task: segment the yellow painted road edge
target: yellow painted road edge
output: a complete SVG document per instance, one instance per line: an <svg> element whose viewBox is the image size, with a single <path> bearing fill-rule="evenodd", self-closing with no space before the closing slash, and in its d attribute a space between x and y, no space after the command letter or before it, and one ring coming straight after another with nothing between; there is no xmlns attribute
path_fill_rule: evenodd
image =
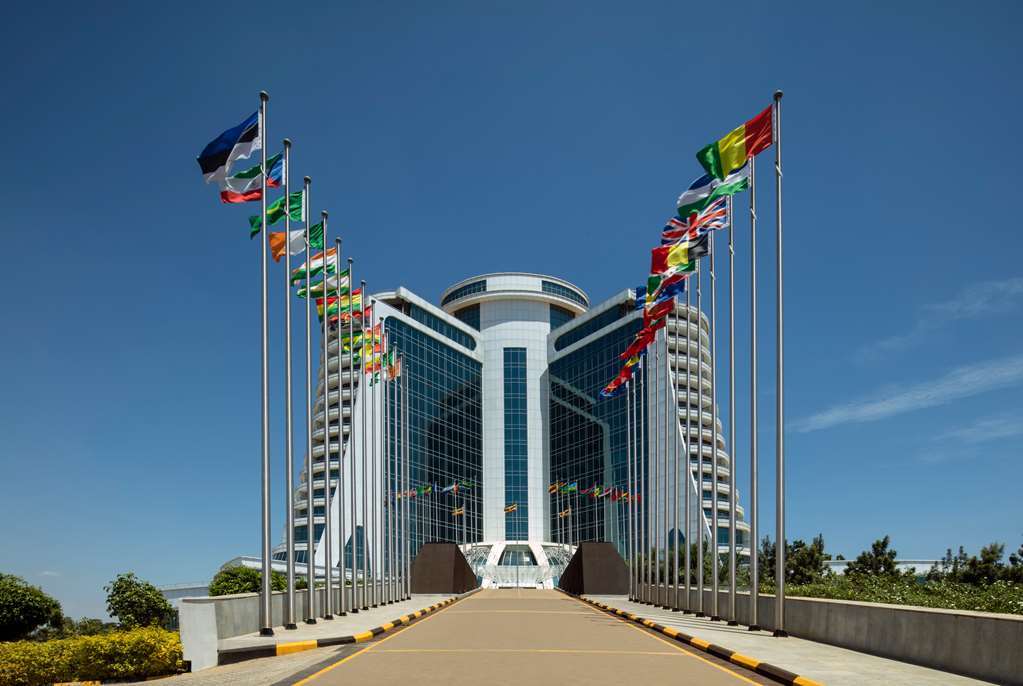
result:
<svg viewBox="0 0 1023 686"><path fill-rule="evenodd" d="M225 664L263 657L281 656L324 647L367 642L400 626L406 626L418 619L432 613L474 593L478 588L468 593L445 600L386 623L381 626L350 636L277 643L270 646L262 646L219 654L230 659L220 663Z"/></svg>
<svg viewBox="0 0 1023 686"><path fill-rule="evenodd" d="M782 683L792 686L825 686L820 682L787 670L691 636L672 628L660 625L653 621L589 599L565 592L569 595L619 618L626 619L647 628L652 629L679 642L683 643Z"/></svg>

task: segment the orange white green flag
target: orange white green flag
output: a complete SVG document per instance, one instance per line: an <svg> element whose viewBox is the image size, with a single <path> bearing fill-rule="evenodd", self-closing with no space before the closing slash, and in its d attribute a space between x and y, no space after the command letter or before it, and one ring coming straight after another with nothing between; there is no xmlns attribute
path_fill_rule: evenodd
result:
<svg viewBox="0 0 1023 686"><path fill-rule="evenodd" d="M309 277L315 276L324 271L328 274L333 274L337 272L337 267L338 261L336 248L331 248L323 252L314 255L310 260L293 269L291 277L292 286L306 278L307 272Z"/></svg>

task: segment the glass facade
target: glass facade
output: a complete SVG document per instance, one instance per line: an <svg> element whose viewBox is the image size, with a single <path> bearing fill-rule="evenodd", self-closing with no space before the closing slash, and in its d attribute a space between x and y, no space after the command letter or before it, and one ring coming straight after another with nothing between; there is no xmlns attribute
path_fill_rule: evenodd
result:
<svg viewBox="0 0 1023 686"><path fill-rule="evenodd" d="M550 494L550 524L551 537L557 542L600 540L613 542L624 556L626 550L624 501L612 501L610 497L597 498L581 493L595 486L628 489L627 442L627 399L624 394L612 399L600 399L599 392L621 367L619 356L628 346L643 323L635 319L613 329L597 340L551 363L549 368L550 388L550 454L551 476L552 480L577 484L577 492ZM557 514L571 507L571 517L560 518ZM610 310L619 317L619 309Z"/></svg>
<svg viewBox="0 0 1023 686"><path fill-rule="evenodd" d="M555 340L554 349L559 351L608 326L627 314L629 310L627 304L612 308L573 328L561 335Z"/></svg>
<svg viewBox="0 0 1023 686"><path fill-rule="evenodd" d="M570 321L575 317L574 313L564 308L551 304L549 307L549 317L550 327L552 331L557 328Z"/></svg>
<svg viewBox="0 0 1023 686"><path fill-rule="evenodd" d="M526 348L504 348L503 356L505 502L507 507L516 506L515 512L505 512L505 538L509 540L528 540L528 493L527 489L528 459Z"/></svg>
<svg viewBox="0 0 1023 686"><path fill-rule="evenodd" d="M589 306L589 304L585 297L576 291L560 284L545 280L543 280L541 286L542 292L562 297L575 302L585 308Z"/></svg>
<svg viewBox="0 0 1023 686"><path fill-rule="evenodd" d="M475 304L460 309L454 312L453 316L469 326L479 331L480 329L480 304Z"/></svg>
<svg viewBox="0 0 1023 686"><path fill-rule="evenodd" d="M472 336L458 329L435 315L420 307L415 305L411 305L408 313L411 318L423 324L432 330L440 334L466 348L473 351L476 347L476 342Z"/></svg>
<svg viewBox="0 0 1023 686"><path fill-rule="evenodd" d="M410 499L412 550L417 551L424 541L462 542L463 532L468 541L480 541L482 534L482 364L452 346L446 345L396 318L387 317L384 328L393 347L403 355L402 373L408 386L410 488L430 485L432 493ZM400 400L395 393L390 404L392 470L396 469L399 459L396 429ZM465 506L465 517L452 516L451 511L460 506ZM441 493L456 483L458 487Z"/></svg>
<svg viewBox="0 0 1023 686"><path fill-rule="evenodd" d="M454 290L444 297L441 303L442 306L468 295L481 292L485 292L487 283L485 279L469 283Z"/></svg>

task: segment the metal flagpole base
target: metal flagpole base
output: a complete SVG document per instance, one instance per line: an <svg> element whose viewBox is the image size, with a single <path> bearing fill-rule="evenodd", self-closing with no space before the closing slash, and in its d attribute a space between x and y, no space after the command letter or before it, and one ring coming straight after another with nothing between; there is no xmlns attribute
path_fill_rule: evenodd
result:
<svg viewBox="0 0 1023 686"><path fill-rule="evenodd" d="M673 612L683 612L682 608L674 607L670 609Z"/></svg>
<svg viewBox="0 0 1023 686"><path fill-rule="evenodd" d="M694 614L693 611L687 609L683 609L682 611L684 615L689 615Z"/></svg>
<svg viewBox="0 0 1023 686"><path fill-rule="evenodd" d="M360 610L358 608L354 608L354 607L349 611L353 614L355 614L359 613Z"/></svg>
<svg viewBox="0 0 1023 686"><path fill-rule="evenodd" d="M748 631L760 631L761 629L762 628L758 625L752 625L748 627Z"/></svg>
<svg viewBox="0 0 1023 686"><path fill-rule="evenodd" d="M705 613L701 612L696 612L695 615L698 618L704 618L708 616Z"/></svg>
<svg viewBox="0 0 1023 686"><path fill-rule="evenodd" d="M321 618L324 620L333 620L334 618L334 616L329 614L327 615L325 615Z"/></svg>
<svg viewBox="0 0 1023 686"><path fill-rule="evenodd" d="M289 624L287 624L283 627L287 630L297 630L297 625L293 623Z"/></svg>
<svg viewBox="0 0 1023 686"><path fill-rule="evenodd" d="M370 608L367 606L364 606L360 609L367 612Z"/></svg>
<svg viewBox="0 0 1023 686"><path fill-rule="evenodd" d="M347 612L341 611L342 612L338 612L336 616L339 617L343 617L347 616Z"/></svg>
<svg viewBox="0 0 1023 686"><path fill-rule="evenodd" d="M259 632L260 636L273 636L274 632L272 628L261 628Z"/></svg>
<svg viewBox="0 0 1023 686"><path fill-rule="evenodd" d="M715 615L710 618L710 621L717 622L723 621L723 618Z"/></svg>
<svg viewBox="0 0 1023 686"><path fill-rule="evenodd" d="M734 620L730 620L727 622L727 626L738 626L738 622Z"/></svg>
<svg viewBox="0 0 1023 686"><path fill-rule="evenodd" d="M307 619L303 622L309 625L313 625L317 624L317 620L314 618L310 618L312 619Z"/></svg>
<svg viewBox="0 0 1023 686"><path fill-rule="evenodd" d="M776 637L787 637L790 635L784 630L778 629L773 632L773 636Z"/></svg>

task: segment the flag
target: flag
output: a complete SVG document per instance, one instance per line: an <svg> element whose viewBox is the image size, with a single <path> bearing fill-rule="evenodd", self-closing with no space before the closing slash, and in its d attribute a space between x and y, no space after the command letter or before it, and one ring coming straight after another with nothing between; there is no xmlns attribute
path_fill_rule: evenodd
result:
<svg viewBox="0 0 1023 686"><path fill-rule="evenodd" d="M662 232L661 246L679 243L686 240L695 240L712 230L725 229L728 225L726 197L720 197L698 212L692 214L685 220L671 219Z"/></svg>
<svg viewBox="0 0 1023 686"><path fill-rule="evenodd" d="M230 204L262 200L262 174L260 165L256 165L250 168L226 177L221 183L221 203ZM267 185L272 188L281 186L283 173L283 163L282 154L279 153L267 159L268 174Z"/></svg>
<svg viewBox="0 0 1023 686"><path fill-rule="evenodd" d="M647 286L638 286L634 288L635 293L634 310L642 310L646 302Z"/></svg>
<svg viewBox="0 0 1023 686"><path fill-rule="evenodd" d="M442 494L446 493L451 492L457 489L457 482L454 483L441 489L440 489L439 493Z"/></svg>
<svg viewBox="0 0 1023 686"><path fill-rule="evenodd" d="M292 285L305 280L307 270L310 277L318 275L325 269L328 274L334 274L337 270L337 252L335 247L315 255L309 260L301 265L293 269L291 279ZM326 254L326 260L323 258Z"/></svg>
<svg viewBox="0 0 1023 686"><path fill-rule="evenodd" d="M654 339L654 332L645 328L636 333L633 341L625 351L619 355L619 359L628 359L633 357L642 353L645 349Z"/></svg>
<svg viewBox="0 0 1023 686"><path fill-rule="evenodd" d="M397 355L393 349L388 353L389 359L387 367L388 376L388 380L395 380L401 376L401 356Z"/></svg>
<svg viewBox="0 0 1023 686"><path fill-rule="evenodd" d="M667 316L674 308L675 303L673 298L669 298L655 304L644 311L644 323L649 325L649 323Z"/></svg>
<svg viewBox="0 0 1023 686"><path fill-rule="evenodd" d="M558 513L558 517L561 518L565 518L571 515L571 507L569 507L564 510Z"/></svg>
<svg viewBox="0 0 1023 686"><path fill-rule="evenodd" d="M301 221L303 217L303 199L304 191L300 190L281 197L267 207L266 221L268 226L278 223L285 215L285 197L289 198L288 214L293 221ZM262 230L262 223L259 215L249 216L250 230L250 239Z"/></svg>
<svg viewBox="0 0 1023 686"><path fill-rule="evenodd" d="M247 158L255 151L262 148L260 139L258 111L253 113L240 124L225 131L208 144L198 156L197 161L207 184L214 181L221 183L226 179L229 170L234 161Z"/></svg>
<svg viewBox="0 0 1023 686"><path fill-rule="evenodd" d="M305 230L290 231L290 240L285 240L285 232L271 232L269 238L269 243L272 256L275 262L279 262L286 252L290 252L291 256L299 254L305 250Z"/></svg>
<svg viewBox="0 0 1023 686"><path fill-rule="evenodd" d="M664 245L651 250L651 262L650 273L656 275L669 275L695 271L696 260L709 254L709 248L708 235L704 236L694 241L686 241L672 245Z"/></svg>
<svg viewBox="0 0 1023 686"><path fill-rule="evenodd" d="M349 273L347 269L335 275L329 275L324 279L310 284L309 292L314 297L322 297L324 293L324 286L328 293L332 295L345 294L349 293L350 283ZM296 292L296 295L301 298L305 298L307 294L303 283Z"/></svg>
<svg viewBox="0 0 1023 686"><path fill-rule="evenodd" d="M364 310L354 310L351 314L351 319L363 321L372 318L372 306L367 306ZM340 313L339 318L342 323L347 323L350 317L349 312L346 310Z"/></svg>
<svg viewBox="0 0 1023 686"><path fill-rule="evenodd" d="M518 504L517 503L513 503L509 505L508 505L504 508L504 512L507 513L511 513L516 512L518 508Z"/></svg>
<svg viewBox="0 0 1023 686"><path fill-rule="evenodd" d="M748 159L768 148L773 143L772 106L769 106L750 120L733 130L723 138L706 146L697 152L696 157L707 173L716 179L723 179L732 172L744 166Z"/></svg>
<svg viewBox="0 0 1023 686"><path fill-rule="evenodd" d="M658 274L651 274L648 278L648 283L646 289L646 295L644 306L662 300L665 292L674 292L675 295L685 292L685 281L689 276L689 272L670 274L666 276Z"/></svg>
<svg viewBox="0 0 1023 686"><path fill-rule="evenodd" d="M724 196L729 196L747 189L749 185L749 168L748 164L721 180L716 179L709 175L704 175L693 182L687 190L682 193L677 202L677 213L679 217L686 218L694 212L698 212L706 207L715 199Z"/></svg>
<svg viewBox="0 0 1023 686"><path fill-rule="evenodd" d="M464 515L465 511L464 506L459 506L461 507L456 508L451 511L451 515L454 516L460 516Z"/></svg>
<svg viewBox="0 0 1023 686"><path fill-rule="evenodd" d="M346 312L349 308L349 300L353 301L356 308L361 307L361 289L357 289L353 293L340 296L328 296L326 299L326 315L336 317L341 312ZM322 322L324 315L324 298L320 297L315 299L318 315Z"/></svg>
<svg viewBox="0 0 1023 686"><path fill-rule="evenodd" d="M570 484L565 484L561 489L562 494L574 493L578 491L578 486L577 482L573 482Z"/></svg>
<svg viewBox="0 0 1023 686"><path fill-rule="evenodd" d="M548 494L555 494L557 491L563 484L559 482L556 482L549 485L548 490Z"/></svg>

